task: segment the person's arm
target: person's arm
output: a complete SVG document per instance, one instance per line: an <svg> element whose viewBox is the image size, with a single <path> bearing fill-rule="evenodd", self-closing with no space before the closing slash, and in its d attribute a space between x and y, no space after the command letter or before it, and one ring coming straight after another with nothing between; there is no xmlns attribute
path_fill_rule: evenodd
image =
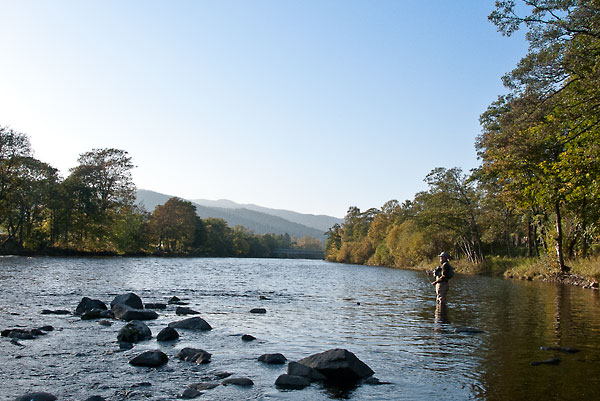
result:
<svg viewBox="0 0 600 401"><path fill-rule="evenodd" d="M447 264L447 262L445 262L441 267L441 275L439 276L435 276L437 277L435 281L430 284L434 285L440 283L446 280Z"/></svg>

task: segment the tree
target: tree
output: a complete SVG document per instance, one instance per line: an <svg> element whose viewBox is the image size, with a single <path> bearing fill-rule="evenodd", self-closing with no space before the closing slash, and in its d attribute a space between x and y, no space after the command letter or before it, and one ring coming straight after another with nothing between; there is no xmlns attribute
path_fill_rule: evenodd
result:
<svg viewBox="0 0 600 401"><path fill-rule="evenodd" d="M196 213L196 208L191 202L175 197L171 197L165 204L156 206L149 222L150 229L157 248L160 251L184 253L189 252L193 243L197 228L197 221L199 218Z"/></svg>
<svg viewBox="0 0 600 401"><path fill-rule="evenodd" d="M510 35L525 24L530 45L528 54L520 61L516 68L503 78L505 85L513 92L508 96L499 98L482 117L483 132L476 142L483 164L484 173L501 183L504 195L514 204L525 206L541 205L545 212L554 215L554 245L559 269L569 271L564 261L564 247L563 216L571 212L580 222L580 230L585 231L588 224L596 216L589 216L582 207L591 199L597 199L599 154L597 145L600 139L600 5L597 0L575 0L555 1L551 0L521 1L523 8L510 1L496 1L496 10L489 16L503 34ZM585 235L580 235L584 252L586 248ZM518 14L522 10L527 11L522 15Z"/></svg>
<svg viewBox="0 0 600 401"><path fill-rule="evenodd" d="M105 149L97 149L81 154L78 160L79 165L71 169L71 173L65 184L67 195L71 198L69 202L75 224L78 226L79 243L93 249L101 249L112 246L111 241L111 229L115 220L121 209L132 207L135 200L135 186L132 180L131 171L134 167L126 151L110 148Z"/></svg>

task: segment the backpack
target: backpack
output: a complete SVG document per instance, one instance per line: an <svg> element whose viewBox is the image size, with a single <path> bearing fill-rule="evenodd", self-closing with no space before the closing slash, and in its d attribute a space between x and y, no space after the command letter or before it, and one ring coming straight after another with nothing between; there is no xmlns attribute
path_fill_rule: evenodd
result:
<svg viewBox="0 0 600 401"><path fill-rule="evenodd" d="M448 262L447 266L448 266L446 278L449 279L451 279L454 275L454 269Z"/></svg>
<svg viewBox="0 0 600 401"><path fill-rule="evenodd" d="M446 279L451 279L454 275L454 269L448 262L447 264L447 268L448 266L446 277ZM442 266L438 266L434 271L434 275L437 277L441 277L442 273Z"/></svg>

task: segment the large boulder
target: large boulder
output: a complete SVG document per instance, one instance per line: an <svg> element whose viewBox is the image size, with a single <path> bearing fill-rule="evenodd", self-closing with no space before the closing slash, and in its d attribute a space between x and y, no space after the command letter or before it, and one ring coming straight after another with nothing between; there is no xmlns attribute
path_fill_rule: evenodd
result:
<svg viewBox="0 0 600 401"><path fill-rule="evenodd" d="M211 330L213 328L205 320L199 317L194 317L186 319L176 322L171 322L168 326L172 328L178 329L183 329L203 331Z"/></svg>
<svg viewBox="0 0 600 401"><path fill-rule="evenodd" d="M57 397L49 393L43 392L37 392L33 393L30 393L20 396L15 399L15 401L53 401L57 400Z"/></svg>
<svg viewBox="0 0 600 401"><path fill-rule="evenodd" d="M128 306L134 309L143 309L144 307L142 301L140 297L133 293L127 293L129 294L124 294L116 296L111 303L111 308L115 309L114 306L119 304Z"/></svg>
<svg viewBox="0 0 600 401"><path fill-rule="evenodd" d="M124 304L116 304L112 307L112 311L116 319L125 321L142 320L153 320L158 318L158 314L152 310L136 309L131 307Z"/></svg>
<svg viewBox="0 0 600 401"><path fill-rule="evenodd" d="M140 341L149 340L152 336L151 330L149 328L146 324L140 321L132 321L127 324L118 332L117 339L120 342L134 343Z"/></svg>
<svg viewBox="0 0 600 401"><path fill-rule="evenodd" d="M325 376L315 369L297 362L289 362L287 369L287 374L291 376L297 376L304 377L313 382L318 382L327 380Z"/></svg>
<svg viewBox="0 0 600 401"><path fill-rule="evenodd" d="M344 349L333 349L304 358L297 362L315 369L330 381L345 383L350 383L365 379L373 375L374 371L368 366L357 358L352 352Z"/></svg>
<svg viewBox="0 0 600 401"><path fill-rule="evenodd" d="M74 314L78 315L82 315L84 312L93 310L94 309L106 310L108 309L105 303L99 300L92 299L87 297L83 297L75 310Z"/></svg>
<svg viewBox="0 0 600 401"><path fill-rule="evenodd" d="M168 362L168 356L160 350L150 350L142 353L136 356L129 361L130 364L135 366L156 367L162 366Z"/></svg>

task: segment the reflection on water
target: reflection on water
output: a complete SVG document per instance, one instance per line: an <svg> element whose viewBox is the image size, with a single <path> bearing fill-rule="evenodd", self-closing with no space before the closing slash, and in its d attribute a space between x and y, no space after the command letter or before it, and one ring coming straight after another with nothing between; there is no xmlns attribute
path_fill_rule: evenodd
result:
<svg viewBox="0 0 600 401"><path fill-rule="evenodd" d="M200 382L222 370L251 378L256 384L251 390L220 386L199 399L218 400L247 399L325 400L337 397L360 400L443 400L595 399L600 387L600 304L598 291L548 284L456 275L451 281L448 306L436 307L435 291L424 273L371 267L330 264L320 261L285 260L112 258L81 259L0 257L0 283L4 291L0 299L1 329L53 325L57 330L35 340L22 341L24 348L12 344L5 338L0 339L0 400L11 400L28 390L53 392L61 399L76 400L99 394L110 400L130 399L175 400L188 384ZM154 339L120 353L115 337L123 322L106 327L71 316L40 315L42 309L74 309L83 295L109 302L115 295L133 291L146 302L163 302L177 294L214 327L209 333L183 333L178 343L158 344ZM266 366L255 361L261 354L281 352L291 361L338 346L349 349L374 370L379 379L392 384L339 390L315 385L301 391L278 391L273 382L286 368ZM141 350L160 348L171 358L167 366L152 370L131 367L126 361ZM211 364L198 366L174 359L179 349L190 345L213 353ZM170 322L181 319L170 306L157 320L147 323L155 335ZM543 346L578 348L580 352L572 354L539 349ZM554 357L561 359L560 364L532 366L531 362ZM254 306L267 308L267 314L258 316L248 313ZM250 333L259 340L244 344L239 336ZM459 326L480 329L481 333L455 332ZM150 387L134 387L141 382L153 383Z"/></svg>

